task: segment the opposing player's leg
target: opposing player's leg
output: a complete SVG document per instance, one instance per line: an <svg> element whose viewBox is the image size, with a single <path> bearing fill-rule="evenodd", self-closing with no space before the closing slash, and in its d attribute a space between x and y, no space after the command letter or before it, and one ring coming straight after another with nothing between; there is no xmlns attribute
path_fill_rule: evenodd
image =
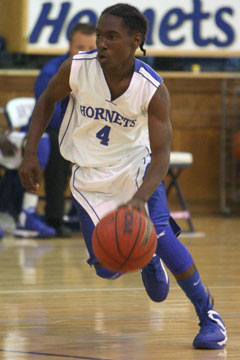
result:
<svg viewBox="0 0 240 360"><path fill-rule="evenodd" d="M70 163L60 155L58 136L58 131L55 129L48 129L48 135L50 140L50 144L51 150L49 155L49 159L48 163L44 172L45 186L46 201L45 212L45 219L47 224L55 229L57 237L70 238L72 233L69 227L65 226L63 219L64 213L64 207L65 201L64 194L67 187L69 175L71 170Z"/></svg>
<svg viewBox="0 0 240 360"><path fill-rule="evenodd" d="M166 223L166 219L164 214L167 214L167 200L163 184L162 183L149 201L149 213L151 218L154 223L158 237L158 243L156 253L163 260L166 265L174 275L179 285L193 304L200 321L200 329L199 333L195 338L193 344L195 348L210 349L219 349L224 347L227 341L226 328L219 314L213 308L213 304L210 297L209 291L206 291L202 283L200 276L193 259L189 251L177 238L178 228L173 219L169 218L170 222Z"/></svg>
<svg viewBox="0 0 240 360"><path fill-rule="evenodd" d="M48 238L55 237L56 235L55 229L45 224L43 220L39 214L36 210L36 206L30 207L30 199L32 194L26 193L24 197L23 207L18 217L18 220L14 234L17 238ZM38 203L38 197L37 200Z"/></svg>
<svg viewBox="0 0 240 360"><path fill-rule="evenodd" d="M95 255L92 248L92 237L94 229L95 226L90 217L83 207L73 198L73 203L76 207L80 223L81 229L85 242L89 255L90 256L87 262L90 266L94 266L97 275L102 278L111 279L115 279L121 276L123 274L121 273L113 272L107 269L102 266L101 265Z"/></svg>

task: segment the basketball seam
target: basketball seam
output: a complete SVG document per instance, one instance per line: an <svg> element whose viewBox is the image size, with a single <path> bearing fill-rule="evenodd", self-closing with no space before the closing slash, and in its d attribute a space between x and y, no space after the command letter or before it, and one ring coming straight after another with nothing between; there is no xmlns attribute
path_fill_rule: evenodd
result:
<svg viewBox="0 0 240 360"><path fill-rule="evenodd" d="M139 235L142 222L141 214L139 212L139 219L140 219L139 223L138 230L135 241L130 251L130 252L126 258L125 258L124 262L120 265L120 270L122 266L126 265L126 264L130 257L133 251L136 246L138 238Z"/></svg>
<svg viewBox="0 0 240 360"><path fill-rule="evenodd" d="M154 240L150 248L142 255L138 257L134 258L132 256L131 261L133 261L134 262L139 260L144 257L151 251L155 244L155 242Z"/></svg>
<svg viewBox="0 0 240 360"><path fill-rule="evenodd" d="M133 258L132 256L131 260L136 261L140 260L142 258L150 252L155 244L155 242L157 247L156 235L155 235L152 240L152 245L151 243L150 248L148 248L146 252L138 257ZM148 245L149 247L149 242L154 234L153 235L153 230L155 233L155 229L154 226L151 222L151 221L150 219L150 223L146 225L146 227L145 232L143 237L145 236L147 227L149 226L147 225L151 226L151 229L149 233L150 235L148 237Z"/></svg>
<svg viewBox="0 0 240 360"><path fill-rule="evenodd" d="M115 261L115 263L119 264L119 261L118 261L112 256L113 255L109 253L102 244L99 238L98 232L98 228L96 225L96 239L98 243L103 251L108 257L114 261ZM99 258L98 260L100 261ZM121 265L117 265L119 266Z"/></svg>
<svg viewBox="0 0 240 360"><path fill-rule="evenodd" d="M119 211L119 209L117 209L115 216L115 239L118 251L120 256L124 259L125 259L125 257L120 248L120 245L118 240L117 223L117 218Z"/></svg>

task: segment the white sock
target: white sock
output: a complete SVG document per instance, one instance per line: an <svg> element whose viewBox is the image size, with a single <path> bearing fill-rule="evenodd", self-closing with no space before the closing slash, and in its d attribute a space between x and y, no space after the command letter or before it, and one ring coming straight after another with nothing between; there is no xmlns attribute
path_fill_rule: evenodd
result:
<svg viewBox="0 0 240 360"><path fill-rule="evenodd" d="M22 209L24 210L28 210L26 209L32 208L36 209L38 202L38 195L32 193L26 192L25 191L23 198L23 204Z"/></svg>
<svg viewBox="0 0 240 360"><path fill-rule="evenodd" d="M22 211L21 211L18 217L18 225L19 225L23 227L25 226L26 218L26 214Z"/></svg>
<svg viewBox="0 0 240 360"><path fill-rule="evenodd" d="M25 192L23 196L23 202L22 211L21 211L19 215L18 220L19 225L24 227L25 225L26 219L26 215L24 211L23 210L26 210L35 211L36 208L38 203L38 195L32 193L26 192Z"/></svg>

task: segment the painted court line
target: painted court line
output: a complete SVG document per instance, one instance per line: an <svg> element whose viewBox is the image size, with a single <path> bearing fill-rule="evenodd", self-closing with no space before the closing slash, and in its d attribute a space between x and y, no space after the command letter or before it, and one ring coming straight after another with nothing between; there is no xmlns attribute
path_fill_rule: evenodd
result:
<svg viewBox="0 0 240 360"><path fill-rule="evenodd" d="M128 291L144 291L146 290L142 287L123 287L119 288L90 288L68 289L44 289L22 290L0 290L0 294L9 294L34 293L55 293L86 292L106 292L111 291L109 292ZM239 285L233 286L235 285L230 285L232 286L208 286L212 289L239 289L240 287ZM170 290L181 290L180 287L174 286L170 288L172 289Z"/></svg>

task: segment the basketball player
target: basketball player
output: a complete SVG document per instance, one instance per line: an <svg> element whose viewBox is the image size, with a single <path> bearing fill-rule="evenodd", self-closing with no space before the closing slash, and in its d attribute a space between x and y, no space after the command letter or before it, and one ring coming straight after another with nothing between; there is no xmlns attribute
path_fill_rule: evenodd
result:
<svg viewBox="0 0 240 360"><path fill-rule="evenodd" d="M73 163L71 182L71 190L74 201L77 207L83 234L90 256L88 263L93 266L100 277L113 279L120 276L102 267L92 250L91 240L94 227L105 214L124 203L145 212L146 205L158 235L158 243L156 254L148 265L141 272L144 285L148 294L153 301L163 301L168 294L169 282L168 277L160 259L161 258L174 275L179 285L193 304L200 321L200 330L193 343L196 348L207 349L219 349L225 346L227 339L225 326L220 316L213 308L209 292L205 290L191 255L184 245L177 239L178 227L170 217L163 181L168 170L170 153L171 127L169 116L170 101L168 91L161 78L145 63L135 58L135 51L139 46L145 55L144 45L147 29L147 22L143 15L134 7L126 4L116 4L105 9L100 16L97 26L97 50L79 53L65 62L38 101L34 112L23 162L20 169L22 184L29 190L37 192L39 187L39 169L36 154L37 144L54 110L55 103L70 94L70 101L60 131L59 138L61 153L65 158Z"/></svg>

